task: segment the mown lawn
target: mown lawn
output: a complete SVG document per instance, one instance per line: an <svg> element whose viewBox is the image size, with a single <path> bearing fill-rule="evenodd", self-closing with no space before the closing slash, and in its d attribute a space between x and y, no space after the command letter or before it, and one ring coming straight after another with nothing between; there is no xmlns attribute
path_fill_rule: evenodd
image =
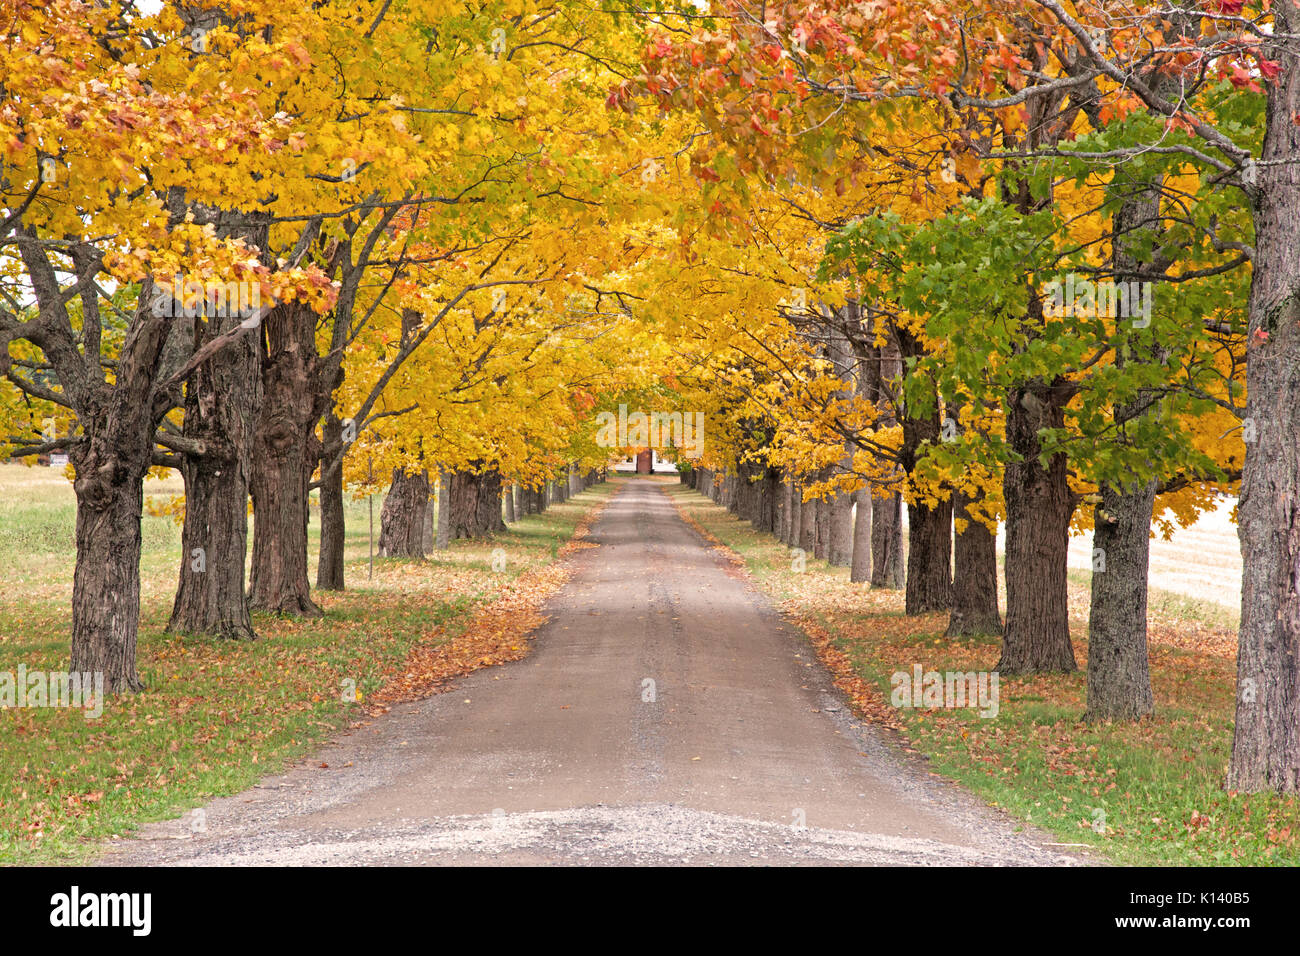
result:
<svg viewBox="0 0 1300 956"><path fill-rule="evenodd" d="M552 562L585 513L609 496L610 486L604 484L520 522L491 542L462 542L424 562L377 558L369 578L367 502L348 502L346 592L314 593L327 615L313 622L256 616L257 642L232 643L163 634L181 561L180 528L171 517L145 514L142 570L142 621L137 661L148 690L107 700L102 717L90 721L78 708L13 708L0 710L0 863L77 862L90 856L103 840L124 834L141 823L177 815L215 796L235 793L300 756L358 715L357 704L343 702L345 680L368 697L399 669L412 650L450 641L513 581ZM75 512L71 488L55 470L0 463L0 672L65 670L67 662ZM179 493L179 483L150 483L147 489L156 505ZM315 512L311 524L313 553L320 530ZM377 536L380 499L374 505Z"/></svg>
<svg viewBox="0 0 1300 956"><path fill-rule="evenodd" d="M972 709L909 709L890 706L891 674L921 664L926 671L991 671L999 658L998 637L954 641L943 638L947 615L903 616L902 593L849 584L847 571L809 558L804 572L796 572L789 551L770 535L759 533L695 491L676 485L670 491L681 512L740 557L757 585L814 639L828 642L822 653L863 715L898 730L905 745L927 756L935 772L963 784L990 803L1057 835L1062 843L1088 844L1122 864L1253 865L1293 866L1300 862L1300 799L1275 795L1232 795L1221 790L1232 741L1235 674L1235 612L1166 591L1151 593L1151 665L1157 715L1137 724L1083 725L1086 686L1088 574L1070 575L1072 634L1080 670L1075 674L1001 679L998 716L984 720Z"/></svg>

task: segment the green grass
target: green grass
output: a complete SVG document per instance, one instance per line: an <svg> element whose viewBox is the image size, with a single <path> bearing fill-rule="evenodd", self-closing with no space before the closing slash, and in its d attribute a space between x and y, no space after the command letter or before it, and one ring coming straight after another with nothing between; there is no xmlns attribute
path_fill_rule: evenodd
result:
<svg viewBox="0 0 1300 956"><path fill-rule="evenodd" d="M425 562L377 558L369 575L367 501L348 502L345 592L314 594L327 616L309 622L255 615L259 641L234 643L163 634L181 561L180 528L170 517L147 514L143 519L142 610L137 662L148 690L109 699L101 718L88 721L81 709L13 708L0 711L0 863L48 863L85 861L109 838L126 834L142 823L177 815L216 796L236 793L304 754L356 716L356 705L342 702L343 681L352 680L364 695L372 693L417 644L451 640L505 584L552 561L585 512L611 493L605 484L519 522L490 542L461 541ZM50 469L0 464L0 672L65 670L67 664L75 511L69 485ZM177 484L150 485L156 504L179 492ZM499 547L507 554L503 573L492 571L492 551ZM313 553L320 533L315 512L310 527ZM376 535L380 501L375 499Z"/></svg>
<svg viewBox="0 0 1300 956"><path fill-rule="evenodd" d="M1071 628L1080 670L1074 674L1001 679L998 717L984 720L973 710L891 708L890 675L920 662L926 670L993 670L1001 644L996 636L953 641L943 638L946 615L904 616L901 592L870 589L848 583L847 570L809 559L804 573L793 572L788 549L686 487L669 490L683 511L742 558L758 586L780 604L788 617L808 630L822 629L871 696L859 702L866 715L898 730L904 744L928 757L933 771L958 782L1018 818L1053 833L1062 844L1087 844L1115 863L1155 865L1300 865L1300 799L1273 794L1235 795L1222 790L1232 740L1236 610L1154 589L1150 598L1150 658L1157 714L1136 724L1082 724L1086 689L1088 572L1070 573Z"/></svg>

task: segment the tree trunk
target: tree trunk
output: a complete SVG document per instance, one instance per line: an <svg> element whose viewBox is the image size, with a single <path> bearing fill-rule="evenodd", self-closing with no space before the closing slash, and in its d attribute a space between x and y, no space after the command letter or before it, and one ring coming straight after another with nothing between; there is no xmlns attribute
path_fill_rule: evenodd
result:
<svg viewBox="0 0 1300 956"><path fill-rule="evenodd" d="M781 507L781 497L784 486L781 479L779 470L770 467L763 469L759 480L755 486L755 514L751 521L755 530L762 532L775 533L780 523Z"/></svg>
<svg viewBox="0 0 1300 956"><path fill-rule="evenodd" d="M69 389L83 437L68 450L75 474L76 520L76 559L73 584L70 672L102 673L106 693L143 689L135 664L140 604L141 527L144 477L151 463L155 429L166 405L155 394L155 385L171 365L178 367L189 353L172 355L183 342L179 326L142 308L138 309L128 328L112 385L102 380ZM64 357L58 355L51 357L56 367ZM48 300L40 303L42 312L49 308Z"/></svg>
<svg viewBox="0 0 1300 956"><path fill-rule="evenodd" d="M1046 469L1040 463L1039 430L1064 427L1064 394L1059 381L1051 387L1033 383L1014 389L1009 397L1006 424L1007 444L1019 460L1006 463L1003 482L1006 511L1005 569L1007 602L1003 647L997 670L1005 675L1074 671L1077 667L1070 638L1067 595L1067 554L1069 522L1076 503L1068 484L1066 455L1058 452L1049 459Z"/></svg>
<svg viewBox="0 0 1300 956"><path fill-rule="evenodd" d="M792 482L791 505L790 521L785 542L789 548L798 548L802 539L802 529L804 506L801 486L796 482Z"/></svg>
<svg viewBox="0 0 1300 956"><path fill-rule="evenodd" d="M905 608L909 615L949 609L951 605L952 500L948 498L932 506L919 498L908 506L909 524ZM903 438L899 453L899 463L910 480L928 448L941 439L940 411L937 392L930 387L932 409L925 412L908 410L902 416ZM900 331L901 354L907 358L924 354L924 348L915 336Z"/></svg>
<svg viewBox="0 0 1300 956"><path fill-rule="evenodd" d="M800 513L800 522L798 547L803 550L808 557L815 556L817 536L817 515L818 501L815 499L803 501Z"/></svg>
<svg viewBox="0 0 1300 956"><path fill-rule="evenodd" d="M873 495L872 550L873 554L871 581L872 588L901 589L904 585L902 538L902 498L900 493L894 492L877 497Z"/></svg>
<svg viewBox="0 0 1300 956"><path fill-rule="evenodd" d="M437 498L437 516L435 546L437 550L447 550L450 545L451 513L451 490L452 476L449 471L440 470Z"/></svg>
<svg viewBox="0 0 1300 956"><path fill-rule="evenodd" d="M513 524L517 521L513 488L505 488L503 495L504 498L505 520L507 524Z"/></svg>
<svg viewBox="0 0 1300 956"><path fill-rule="evenodd" d="M1246 449L1238 512L1239 535L1244 563L1241 621L1239 635L1236 726L1227 782L1230 789L1250 792L1268 789L1284 792L1300 792L1300 443L1300 299L1300 170L1294 160L1300 153L1300 129L1292 119L1300 113L1300 64L1292 53L1265 44L1266 55L1282 64L1282 74L1267 86L1267 120L1254 216L1256 233L1250 301L1246 423L1252 430ZM1272 5L1274 35L1285 36L1300 33L1300 11L1292 0Z"/></svg>
<svg viewBox="0 0 1300 956"><path fill-rule="evenodd" d="M832 566L851 566L853 557L853 497L850 493L841 492L834 497L830 503L828 560Z"/></svg>
<svg viewBox="0 0 1300 956"><path fill-rule="evenodd" d="M248 506L255 424L260 397L260 379L255 341L249 336L221 350L196 369L187 382L182 436L203 445L205 455L183 455L180 469L185 485L185 517L182 534L182 557L177 590L167 628L168 632L246 640L255 638L245 584L248 526ZM202 344L236 326L240 319L236 316L226 319L195 320L196 344Z"/></svg>
<svg viewBox="0 0 1300 956"><path fill-rule="evenodd" d="M782 480L779 487L776 523L774 533L778 540L784 543L788 542L793 498L793 490L792 483L787 480Z"/></svg>
<svg viewBox="0 0 1300 956"><path fill-rule="evenodd" d="M186 513L182 536L182 562L179 581L167 632L227 639L248 640L255 638L245 586L248 521L248 467L230 459L185 456L181 469L185 484Z"/></svg>
<svg viewBox="0 0 1300 956"><path fill-rule="evenodd" d="M852 521L853 499L851 492L839 491L828 502L826 560L833 566L849 566L852 561ZM842 330L836 328L828 344L828 355L834 363L836 373L848 386L840 392L840 399L850 402L860 390L856 385L854 363L848 340ZM856 444L850 440L845 440L842 455L836 466L828 471L828 476L845 476L853 472ZM855 303L849 302L842 308L842 316L846 329L860 322L860 314Z"/></svg>
<svg viewBox="0 0 1300 956"><path fill-rule="evenodd" d="M952 604L952 589L951 566L953 502L949 499L932 506L920 502L908 505L909 520L905 604L905 614L912 615L950 609Z"/></svg>
<svg viewBox="0 0 1300 956"><path fill-rule="evenodd" d="M381 531L378 544L378 556L424 559L423 541L424 524L429 492L428 471L407 474L402 468L395 468L390 486L381 511Z"/></svg>
<svg viewBox="0 0 1300 956"><path fill-rule="evenodd" d="M74 486L77 501L76 538L77 555L73 581L71 655L71 672L103 672L106 692L143 689L136 668L136 646L139 617L141 530L144 476L147 470L153 425L141 411L133 415L144 420L139 428L131 428L129 423L112 422L108 432L135 431L134 454L126 456L127 446L92 431L100 420L78 414L88 440L72 447L69 455L77 474ZM117 409L117 415L132 415L131 410Z"/></svg>
<svg viewBox="0 0 1300 956"><path fill-rule="evenodd" d="M501 515L501 485L500 474L494 468L483 471L465 470L453 472L449 497L449 536L454 539L487 537L496 532L506 530Z"/></svg>
<svg viewBox="0 0 1300 956"><path fill-rule="evenodd" d="M1144 484L1131 483L1122 487L1102 482L1099 489L1101 500L1094 510L1093 563L1089 625L1086 721L1135 720L1155 711L1150 679L1147 632L1149 534L1158 482L1153 477ZM1113 262L1116 282L1137 282L1145 259L1134 251L1144 244L1161 245L1161 181L1147 179L1121 180L1128 175L1124 169L1116 170L1116 180L1125 189L1126 198L1114 216ZM1159 396L1145 388L1132 401L1118 404L1114 410L1117 443L1129 443L1129 423L1150 417ZM1157 341L1121 350L1115 359L1116 367L1138 363L1159 365L1168 361L1168 353ZM1175 81L1168 77L1154 81L1172 87Z"/></svg>
<svg viewBox="0 0 1300 956"><path fill-rule="evenodd" d="M340 460L322 474L319 486L321 521L320 542L316 585L319 590L344 590L344 566L346 535L343 469ZM342 441L342 424L332 412L326 417L323 429L324 443L328 448Z"/></svg>
<svg viewBox="0 0 1300 956"><path fill-rule="evenodd" d="M436 506L434 496L434 483L429 482L429 491L424 512L424 517L422 537L422 546L424 553L428 556L436 547L435 529L435 518Z"/></svg>
<svg viewBox="0 0 1300 956"><path fill-rule="evenodd" d="M855 508L854 512L850 580L854 583L869 582L871 577L873 510L870 488L865 485L854 493Z"/></svg>
<svg viewBox="0 0 1300 956"><path fill-rule="evenodd" d="M957 532L954 550L954 572L952 605L946 637L1001 634L1002 627L998 604L996 549L996 537L985 525L971 518L968 509L972 500L958 492L954 497L954 518L965 523L964 529Z"/></svg>
<svg viewBox="0 0 1300 956"><path fill-rule="evenodd" d="M254 508L254 538L250 600L252 608L280 614L318 616L322 613L310 597L307 560L310 480L319 456L314 431L321 412L312 397L316 386L315 315L307 305L295 302L274 306L264 323L266 349L263 358L263 402L257 428L251 491Z"/></svg>
<svg viewBox="0 0 1300 956"><path fill-rule="evenodd" d="M735 492L734 511L738 517L752 523L757 513L757 503L758 487L757 482L753 480L757 474L757 470L748 464L741 466L735 482Z"/></svg>
<svg viewBox="0 0 1300 956"><path fill-rule="evenodd" d="M829 560L831 526L831 510L832 504L829 499L818 499L816 506L816 537L814 551L815 556L820 560Z"/></svg>
<svg viewBox="0 0 1300 956"><path fill-rule="evenodd" d="M1087 720L1133 720L1154 712L1154 702L1149 675L1147 633L1149 538L1157 483L1153 480L1126 493L1106 485L1100 487L1101 499L1095 510L1094 549L1087 670Z"/></svg>

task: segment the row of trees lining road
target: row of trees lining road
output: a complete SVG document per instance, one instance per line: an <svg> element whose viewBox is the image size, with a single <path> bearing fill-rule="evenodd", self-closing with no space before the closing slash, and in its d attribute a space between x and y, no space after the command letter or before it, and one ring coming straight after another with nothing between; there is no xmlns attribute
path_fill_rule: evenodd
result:
<svg viewBox="0 0 1300 956"><path fill-rule="evenodd" d="M484 534L581 486L617 455L597 423L622 407L705 416L703 447L675 449L691 481L788 544L847 568L855 583L903 589L907 614L949 613L948 635L1000 633L1004 674L1076 670L1067 612L1066 549L1069 534L1091 532L1095 551L1087 671L1089 720L1138 720L1154 712L1145 638L1148 541L1237 492L1245 568L1232 789L1300 790L1300 455L1295 438L1300 336L1297 11L1293 0L1258 8L1227 0L1192 7L1051 0L753 6L734 0L661 8L511 0L468 6L382 0L293 11L262 2L112 7L56 0L7 7L1 47L0 432L11 455L70 454L78 505L71 666L104 672L112 690L136 689L140 520L146 476L173 467L185 477L184 546L171 630L251 639L255 612L320 615L308 575L308 502L318 493L322 523L316 590L343 588L344 498L384 491L380 552L418 559L429 546L430 500L439 502L436 543ZM996 529L1005 525L1006 620L998 613Z"/></svg>
<svg viewBox="0 0 1300 956"><path fill-rule="evenodd" d="M639 159L619 146L618 115L595 109L613 78L602 57L617 54L618 35L605 31L598 50L571 8L525 3L457 15L432 4L375 2L302 11L274 4L163 5L159 11L60 0L6 7L3 97L3 308L0 312L0 372L10 388L3 407L11 454L69 453L79 509L71 643L73 670L102 671L112 691L141 687L135 665L143 482L152 468L177 468L186 480L184 550L171 629L234 638L253 637L251 610L316 615L307 569L309 495L319 487L324 521L319 585L342 587L342 495L365 446L367 473L434 467L460 487L498 487L501 475L535 490L576 467L570 427L614 365L588 361L574 343L626 338L627 310L594 283L637 252L621 233L607 229L605 243L579 241L628 191L642 192ZM405 415L413 420L396 443L386 426ZM247 507L255 512L249 561Z"/></svg>
<svg viewBox="0 0 1300 956"><path fill-rule="evenodd" d="M1023 673L1074 669L1065 604L1065 543L1085 501L1105 571L1095 576L1090 627L1089 715L1136 717L1152 710L1145 642L1146 541L1157 494L1183 494L1184 517L1201 493L1241 477L1240 528L1245 561L1236 738L1227 785L1238 790L1300 790L1300 598L1294 569L1300 565L1295 369L1300 343L1300 257L1294 232L1300 203L1296 5L1215 1L1198 8L1037 0L1032 3L805 4L758 9L737 1L713 6L714 20L655 34L643 54L643 73L615 90L614 103L630 108L645 99L699 116L720 145L702 177L718 219L753 209L755 192L725 173L732 168L752 169L774 206L786 201L835 234L817 277L831 284L811 311L800 364L759 338L740 375L739 417L754 414L746 383L771 378L764 409L778 424L791 399L823 414L794 416L793 438L776 440L777 460L800 454L805 487L843 521L841 495L864 478L876 487L903 480L911 515L908 611L950 605L948 507L998 509L1007 523L1007 607L1001 670ZM902 362L889 417L866 397L848 403L826 375L871 394L875 371L835 376L847 338L879 351L865 361ZM1060 314L1059 288L1076 282L1134 294L1118 312L1091 304ZM987 589L989 550L971 549Z"/></svg>

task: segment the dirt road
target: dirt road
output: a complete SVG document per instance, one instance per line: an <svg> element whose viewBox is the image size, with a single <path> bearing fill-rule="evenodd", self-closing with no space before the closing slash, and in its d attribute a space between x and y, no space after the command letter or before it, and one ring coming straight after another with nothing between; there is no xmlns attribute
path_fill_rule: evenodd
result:
<svg viewBox="0 0 1300 956"><path fill-rule="evenodd" d="M1079 862L937 778L846 713L804 640L785 626L763 597L736 577L680 518L655 481L626 483L591 531L600 546L573 554L574 572L525 661L477 672L440 696L402 707L334 742L305 764L238 796L215 801L203 810L203 832L195 832L193 815L149 827L105 856L103 863L283 864L758 863L1057 864Z"/></svg>

